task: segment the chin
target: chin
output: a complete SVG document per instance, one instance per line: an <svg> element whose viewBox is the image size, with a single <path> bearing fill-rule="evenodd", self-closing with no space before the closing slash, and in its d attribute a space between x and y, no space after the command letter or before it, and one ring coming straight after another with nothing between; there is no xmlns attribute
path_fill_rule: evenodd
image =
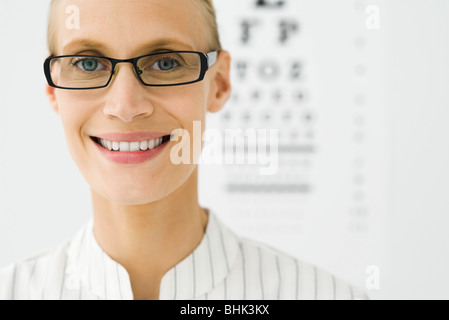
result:
<svg viewBox="0 0 449 320"><path fill-rule="evenodd" d="M166 196L160 191L148 190L143 191L139 190L122 190L124 191L117 190L114 191L110 191L105 194L104 198L112 203L114 203L125 206L138 206L148 204L160 200Z"/></svg>
<svg viewBox="0 0 449 320"><path fill-rule="evenodd" d="M109 176L104 178L98 177L91 184L92 190L104 199L109 202L126 206L133 206L142 205L157 201L166 197L169 190L168 189L167 183L164 183L155 177L143 179L134 176L126 175L122 176L118 175L113 178Z"/></svg>
<svg viewBox="0 0 449 320"><path fill-rule="evenodd" d="M97 176L91 185L92 189L104 199L113 203L128 206L135 206L147 204L161 200L180 191L183 187L192 188L189 178L195 178L194 172L195 166L186 167L174 168L175 170L171 170L171 174L169 179L165 171L154 174L140 175L136 174L110 175L105 175Z"/></svg>

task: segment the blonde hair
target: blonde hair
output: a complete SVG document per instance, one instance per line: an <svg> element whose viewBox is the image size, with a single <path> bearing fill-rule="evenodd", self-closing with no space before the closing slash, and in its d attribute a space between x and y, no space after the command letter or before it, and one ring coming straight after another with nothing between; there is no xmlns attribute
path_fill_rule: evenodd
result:
<svg viewBox="0 0 449 320"><path fill-rule="evenodd" d="M222 47L218 30L218 27L216 15L216 11L212 0L195 0L195 2L198 6L199 10L202 11L204 17L209 27L208 30L209 35L211 50L222 50Z"/></svg>
<svg viewBox="0 0 449 320"><path fill-rule="evenodd" d="M216 11L212 0L193 0L204 17L209 28L207 30L207 34L209 37L209 42L210 50L222 50L222 47L218 30L216 15ZM57 4L60 3L60 0L51 0L49 14L47 37L47 41L48 49L51 55L56 55L56 31L57 31L55 19L55 13L57 10Z"/></svg>

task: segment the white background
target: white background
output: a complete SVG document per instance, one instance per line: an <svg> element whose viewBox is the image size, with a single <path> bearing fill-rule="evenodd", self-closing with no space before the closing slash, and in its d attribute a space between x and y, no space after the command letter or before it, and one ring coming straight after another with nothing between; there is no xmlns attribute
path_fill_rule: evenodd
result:
<svg viewBox="0 0 449 320"><path fill-rule="evenodd" d="M340 203L323 192L309 202L314 209L301 220L301 229L309 232L285 235L281 232L251 232L246 226L250 223L258 224L250 214L243 220L220 210L220 204L225 202L227 196L203 186L216 182L203 177L200 191L202 202L217 211L237 230L270 243L301 258L305 258L327 268L366 290L371 297L391 299L448 299L449 271L449 167L449 128L447 124L449 117L449 20L449 2L442 0L394 0L388 1L310 0L301 2L309 15L298 13L304 21L307 64L310 68L309 86L320 105L328 105L332 98L327 95L331 76L335 92L342 93L360 84L347 82L345 68L330 67L337 64L334 56L356 59L350 46L336 41L338 37L332 30L347 31L354 7L359 11L371 4L377 5L382 16L380 30L366 36L367 41L377 45L367 48L363 58L368 71L376 75L366 88L379 109L370 109L366 114L370 125L367 131L372 138L367 142L365 156L382 167L369 166L368 178L379 177L369 186L370 206L378 213L367 220L369 232L356 235L344 224L334 223L347 214L331 212L325 203ZM46 21L48 0L5 0L0 3L1 74L0 80L0 267L35 254L69 239L91 215L89 189L69 157L58 116L51 110L45 97L42 64L46 56ZM343 143L329 138L352 120L349 110L342 110L341 122L331 121L339 112L322 107L320 125L322 154L318 156L312 178L321 183L320 190L332 190L339 185L339 175L331 172L339 167L330 165L339 150L349 151ZM365 289L366 268L369 264L380 267L380 290ZM227 23L231 29L238 21L226 18L225 0L216 0L221 30L226 35ZM326 47L327 43L335 45L334 51L320 52L311 49ZM351 169L343 166L341 176L352 174ZM225 42L231 49L235 45L225 37ZM305 239L322 241L304 243ZM235 6L235 1L228 1L230 7ZM220 177L220 168L215 168Z"/></svg>

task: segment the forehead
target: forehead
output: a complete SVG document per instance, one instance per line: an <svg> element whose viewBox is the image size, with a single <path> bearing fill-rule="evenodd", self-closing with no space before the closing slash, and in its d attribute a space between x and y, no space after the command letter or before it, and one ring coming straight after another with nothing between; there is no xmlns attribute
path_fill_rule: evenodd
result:
<svg viewBox="0 0 449 320"><path fill-rule="evenodd" d="M58 52L62 54L76 54L80 50L97 50L104 54L108 54L118 58L128 58L134 54L147 53L143 51L162 49L203 51L207 50L206 46L207 42L204 35L204 20L196 4L191 0L61 0L55 12L57 16L56 23L57 35L56 39ZM79 28L75 26L74 19L79 19Z"/></svg>

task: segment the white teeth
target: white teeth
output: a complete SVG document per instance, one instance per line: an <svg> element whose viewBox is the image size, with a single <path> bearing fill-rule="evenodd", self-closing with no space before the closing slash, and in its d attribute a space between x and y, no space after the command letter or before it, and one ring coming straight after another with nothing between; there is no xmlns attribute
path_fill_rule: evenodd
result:
<svg viewBox="0 0 449 320"><path fill-rule="evenodd" d="M144 151L148 149L148 141L144 141L140 142L140 150Z"/></svg>
<svg viewBox="0 0 449 320"><path fill-rule="evenodd" d="M163 138L149 140L138 142L120 142L110 141L103 139L98 140L101 145L105 148L111 151L130 152L135 152L140 150L142 151L151 150L158 147L162 144Z"/></svg>
<svg viewBox="0 0 449 320"><path fill-rule="evenodd" d="M132 152L139 151L140 149L140 142L132 142L129 144L130 152Z"/></svg>
<svg viewBox="0 0 449 320"><path fill-rule="evenodd" d="M120 152L129 152L130 150L130 143L128 142L120 142Z"/></svg>
<svg viewBox="0 0 449 320"><path fill-rule="evenodd" d="M115 151L119 151L120 147L120 143L118 142L112 142L112 149Z"/></svg>
<svg viewBox="0 0 449 320"><path fill-rule="evenodd" d="M151 150L155 148L155 140L151 140L150 139L148 148Z"/></svg>

